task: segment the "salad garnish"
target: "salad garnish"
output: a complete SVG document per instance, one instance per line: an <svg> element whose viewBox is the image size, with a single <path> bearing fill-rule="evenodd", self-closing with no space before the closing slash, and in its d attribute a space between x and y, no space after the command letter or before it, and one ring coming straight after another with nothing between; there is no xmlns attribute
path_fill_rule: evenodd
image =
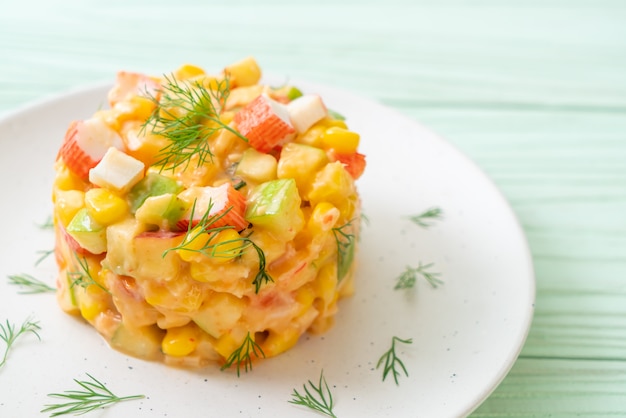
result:
<svg viewBox="0 0 626 418"><path fill-rule="evenodd" d="M355 244L355 235L346 231L348 229L352 228L352 220L340 226L332 228L333 233L336 241L337 249L337 278L339 282L348 272L354 258Z"/></svg>
<svg viewBox="0 0 626 418"><path fill-rule="evenodd" d="M421 261L420 261L417 267L406 266L406 270L401 275L397 277L396 281L395 290L405 289L409 289L415 286L418 276L422 276L434 289L444 282L439 279L440 273L427 271L435 264L430 263L423 265Z"/></svg>
<svg viewBox="0 0 626 418"><path fill-rule="evenodd" d="M82 380L72 379L79 385L81 389L75 390L68 390L62 393L54 393L48 394L49 397L63 399L68 401L64 403L52 404L47 404L41 412L46 413L50 412L52 417L71 414L76 415L81 415L91 411L124 401L144 398L144 395L136 395L120 397L114 394L101 382L88 373L86 373L89 378L88 380Z"/></svg>
<svg viewBox="0 0 626 418"><path fill-rule="evenodd" d="M266 260L264 251L247 236L243 236L225 241L216 241L215 238L219 232L227 230L235 230L233 226L229 225L214 227L212 225L222 218L227 215L231 208L229 208L225 211L216 215L209 216L212 208L212 203L210 202L208 208L198 222L189 222L183 239L180 245L170 248L163 253L163 258L169 251L184 251L195 252L212 257L225 257L232 258L233 254L241 254L251 246L256 252L258 257L258 271L252 283L255 287L255 294L259 292L262 285L273 281L273 279L266 269ZM197 200L195 200L191 208L190 219L194 219ZM198 245L192 244L190 247L189 243L196 243L204 238L205 242Z"/></svg>
<svg viewBox="0 0 626 418"><path fill-rule="evenodd" d="M74 253L76 259L79 265L79 269L75 271L68 271L67 276L70 282L72 287L79 286L85 289L92 285L94 285L98 287L104 291L110 293L108 289L107 289L94 279L90 272L88 262L85 257L79 257L78 254Z"/></svg>
<svg viewBox="0 0 626 418"><path fill-rule="evenodd" d="M305 383L303 386L305 395L299 393L295 388L292 394L292 399L288 402L290 403L304 406L333 418L337 418L333 411L334 403L332 394L324 376L323 377L323 369L320 375L319 382L317 386L310 380L308 380L308 387Z"/></svg>
<svg viewBox="0 0 626 418"><path fill-rule="evenodd" d="M39 325L38 321L33 322L29 317L21 325L18 330L8 319L4 324L0 323L0 338L5 344L5 349L0 364L0 369L6 364L9 352L18 338L27 333L33 333L40 341L41 339L38 332L41 329Z"/></svg>
<svg viewBox="0 0 626 418"><path fill-rule="evenodd" d="M37 266L49 256L55 252L55 250L54 248L50 250L41 250L37 251L37 254L40 254L39 258L34 262L35 266Z"/></svg>
<svg viewBox="0 0 626 418"><path fill-rule="evenodd" d="M148 129L153 134L162 136L170 142L161 150L157 156L156 166L174 171L180 167L186 169L191 162L193 157L197 156L197 166L201 166L213 157L207 139L221 130L226 130L246 141L248 140L220 118L225 104L230 92L230 84L228 75L222 80L216 80L209 89L199 82L180 82L172 76L165 76L165 82L160 90L160 99L148 94L149 98L153 101L156 107L151 115L143 125L144 130Z"/></svg>
<svg viewBox="0 0 626 418"><path fill-rule="evenodd" d="M236 371L238 378L240 375L241 364L243 363L245 372L252 369L253 355L257 358L265 358L265 354L259 345L253 339L249 331L248 332L241 346L234 350L221 368L222 371L228 369L234 364L236 365Z"/></svg>
<svg viewBox="0 0 626 418"><path fill-rule="evenodd" d="M434 224L430 221L438 220L442 219L443 215L443 211L438 207L432 207L417 215L410 216L409 219L410 220L417 225L423 228L428 228Z"/></svg>
<svg viewBox="0 0 626 418"><path fill-rule="evenodd" d="M382 380L384 381L391 371L396 385L399 385L398 378L400 374L400 370L404 372L405 376L409 376L405 366L401 359L396 355L396 343L408 344L412 344L412 339L402 339L394 335L392 338L391 348L381 356L376 366L377 370L384 362L384 367Z"/></svg>
<svg viewBox="0 0 626 418"><path fill-rule="evenodd" d="M56 292L55 288L32 276L28 274L22 274L18 275L9 275L8 278L9 284L19 286L25 288L25 290L17 292L24 294L32 294L43 293Z"/></svg>

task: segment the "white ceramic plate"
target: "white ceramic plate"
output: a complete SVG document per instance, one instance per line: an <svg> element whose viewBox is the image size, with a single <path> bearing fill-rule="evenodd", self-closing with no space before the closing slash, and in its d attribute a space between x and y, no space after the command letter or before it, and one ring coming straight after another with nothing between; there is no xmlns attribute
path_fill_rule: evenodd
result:
<svg viewBox="0 0 626 418"><path fill-rule="evenodd" d="M278 357L256 363L253 371L238 378L233 372L220 372L218 366L190 372L136 359L111 350L90 326L61 312L52 294L22 295L5 278L8 274L29 273L52 284L56 278L53 256L36 266L37 252L54 248L53 232L37 227L51 214L50 191L53 173L52 165L69 121L89 116L104 103L107 85L85 89L24 108L0 120L0 175L3 195L0 210L0 246L4 254L0 269L0 320L19 324L29 316L41 322L41 342L31 335L22 337L11 352L7 363L0 371L0 416L35 417L45 404L53 401L45 395L75 388L72 379L84 379L89 372L119 395L144 394L146 399L118 404L99 416L150 417L316 417L311 410L288 403L294 388L300 389L307 380L317 381L322 369L334 396L337 417L456 417L468 415L492 392L512 366L525 340L533 314L534 282L532 263L523 232L504 198L478 168L446 142L404 116L371 101L329 87L294 82L307 91L321 93L329 107L345 114L350 127L362 134L361 150L367 155L368 169L358 183L369 224L364 227L360 248L356 295L341 302L335 327L322 336L305 336L294 349ZM397 347L410 376L401 375L397 386L390 377L382 382L382 370L375 367L380 356L390 348L392 337L412 338L414 344ZM421 263L434 263L430 271L439 272L444 284L435 289L422 280L410 291L394 290L395 280L406 267ZM431 207L441 207L445 217L425 230L406 219Z"/></svg>

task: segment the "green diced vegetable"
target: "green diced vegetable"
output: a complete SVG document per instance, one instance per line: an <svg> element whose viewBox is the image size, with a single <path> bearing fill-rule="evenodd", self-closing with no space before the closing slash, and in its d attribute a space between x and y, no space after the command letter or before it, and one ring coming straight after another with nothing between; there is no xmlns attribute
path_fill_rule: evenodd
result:
<svg viewBox="0 0 626 418"><path fill-rule="evenodd" d="M173 179L153 172L147 174L144 178L133 187L129 193L128 197L130 204L131 212L135 213L142 205L148 197L159 196L168 193L175 194L182 190L182 187Z"/></svg>

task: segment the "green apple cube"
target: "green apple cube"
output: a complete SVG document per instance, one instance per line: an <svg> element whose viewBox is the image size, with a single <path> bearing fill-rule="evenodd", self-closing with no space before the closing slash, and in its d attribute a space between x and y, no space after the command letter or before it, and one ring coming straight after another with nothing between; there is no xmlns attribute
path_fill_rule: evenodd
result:
<svg viewBox="0 0 626 418"><path fill-rule="evenodd" d="M148 196L143 203L136 211L135 216L137 220L145 224L156 225L161 229L167 230L173 228L188 208L185 202L180 199L175 195L171 193L167 193L156 196Z"/></svg>
<svg viewBox="0 0 626 418"><path fill-rule="evenodd" d="M107 251L106 226L97 223L91 216L85 207L77 212L68 225L66 229L69 235L75 239L81 247L93 254L100 254Z"/></svg>
<svg viewBox="0 0 626 418"><path fill-rule="evenodd" d="M295 179L279 179L266 182L259 185L254 188L249 196L245 219L257 227L265 229L274 234L278 239L287 240L291 240L303 226L304 222L302 212L300 208L301 201L296 184Z"/></svg>
<svg viewBox="0 0 626 418"><path fill-rule="evenodd" d="M169 193L174 194L178 193L183 188L173 179L154 172L150 172L130 190L128 197L132 214L135 213L142 205L148 197L157 196Z"/></svg>

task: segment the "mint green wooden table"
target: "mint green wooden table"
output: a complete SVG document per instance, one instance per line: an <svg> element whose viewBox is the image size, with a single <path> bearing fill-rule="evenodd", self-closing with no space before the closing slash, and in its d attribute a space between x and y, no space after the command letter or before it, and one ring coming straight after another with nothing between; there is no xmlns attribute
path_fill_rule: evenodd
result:
<svg viewBox="0 0 626 418"><path fill-rule="evenodd" d="M493 179L511 203L529 239L537 276L536 314L526 345L508 377L472 416L477 417L626 417L626 2L619 0L412 1L408 0L216 2L186 0L176 2L111 0L106 2L25 0L17 2L4 1L0 18L0 114L39 98L96 82L110 81L117 70L127 69L160 74L188 61L214 69L253 54L267 71L340 87L378 100L433 128L477 162Z"/></svg>

